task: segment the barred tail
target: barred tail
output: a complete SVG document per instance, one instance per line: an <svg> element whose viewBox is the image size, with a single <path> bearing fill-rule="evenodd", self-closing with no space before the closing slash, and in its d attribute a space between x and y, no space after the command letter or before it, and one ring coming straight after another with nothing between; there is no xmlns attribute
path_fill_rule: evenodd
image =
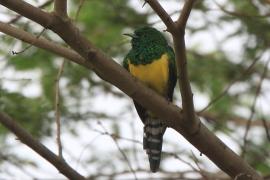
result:
<svg viewBox="0 0 270 180"><path fill-rule="evenodd" d="M150 168L152 172L156 172L159 168L161 156L162 147L163 135L166 129L166 128L161 122L159 119L154 119L149 117L145 122L144 131L143 143L143 147L146 151L148 155L150 166Z"/></svg>

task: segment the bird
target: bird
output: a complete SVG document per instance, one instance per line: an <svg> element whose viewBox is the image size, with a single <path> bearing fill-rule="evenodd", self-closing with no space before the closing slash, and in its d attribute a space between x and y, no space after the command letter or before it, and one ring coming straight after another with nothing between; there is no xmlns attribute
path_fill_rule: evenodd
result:
<svg viewBox="0 0 270 180"><path fill-rule="evenodd" d="M174 52L161 32L152 27L144 26L135 30L133 34L123 34L130 37L131 37L131 48L123 60L123 67L132 75L145 85L153 90L170 102L173 100L173 93L177 79L177 73L175 61L175 56ZM166 126L158 116L145 108L137 102L133 100L137 112L144 125L143 144L143 148L148 155L150 170L154 173L158 171L160 165L162 146L163 138L166 128Z"/></svg>

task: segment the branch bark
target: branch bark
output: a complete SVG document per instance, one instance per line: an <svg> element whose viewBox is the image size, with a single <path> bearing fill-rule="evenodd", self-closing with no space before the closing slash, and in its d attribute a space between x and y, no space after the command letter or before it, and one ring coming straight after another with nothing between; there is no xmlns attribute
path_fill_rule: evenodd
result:
<svg viewBox="0 0 270 180"><path fill-rule="evenodd" d="M54 0L54 12L59 16L63 18L67 17L67 0Z"/></svg>
<svg viewBox="0 0 270 180"><path fill-rule="evenodd" d="M174 23L171 18L169 14L165 11L157 0L145 0L145 3L148 3L151 7L158 15L165 24L167 28L167 31L172 33L176 33L176 29Z"/></svg>
<svg viewBox="0 0 270 180"><path fill-rule="evenodd" d="M185 30L186 24L190 14L192 8L194 3L197 0L187 0L184 5L182 12L179 17L176 23L174 24L177 30L176 32L172 34L173 38L175 51L176 55L176 59L179 77L179 83L182 100L182 105L184 114L184 118L186 122L186 127L189 128L191 133L196 133L197 127L200 122L200 121L196 116L193 100L193 94L191 89L190 82L188 75L187 60L186 54L185 39L184 40Z"/></svg>
<svg viewBox="0 0 270 180"><path fill-rule="evenodd" d="M35 139L11 118L2 112L0 112L0 122L7 128L17 136L19 140L35 151L37 153L52 164L64 175L70 179L86 180L85 179L87 178L85 178L69 166L66 162L61 159L48 149L45 146Z"/></svg>
<svg viewBox="0 0 270 180"><path fill-rule="evenodd" d="M0 4L34 21L47 28L52 30L57 34L73 49L86 60L80 64L88 68L90 63L93 70L103 79L114 85L141 104L146 108L150 110L166 121L163 122L168 126L173 128L180 133L191 143L204 154L208 156L215 164L232 177L234 177L241 173L251 174L256 179L261 179L254 169L232 151L211 132L202 124L198 120L194 112L193 117L190 121L195 124L195 128L187 128L187 120L184 116L189 117L182 113L181 109L178 107L169 103L154 92L139 82L120 66L102 52L96 48L84 37L80 34L78 29L69 21L67 21L58 16L44 12L23 1L17 0L0 0ZM184 40L183 38L176 47L180 46L182 50L185 49L183 45ZM186 54L181 54L177 47L177 59L181 60L181 56ZM188 99L192 106L192 92ZM190 113L188 107L191 105L185 105L187 110L185 112Z"/></svg>
<svg viewBox="0 0 270 180"><path fill-rule="evenodd" d="M180 29L184 30L186 26L186 24L188 20L190 14L194 4L197 1L195 0L186 0L186 1L183 8L181 13L176 23L176 27L179 29Z"/></svg>

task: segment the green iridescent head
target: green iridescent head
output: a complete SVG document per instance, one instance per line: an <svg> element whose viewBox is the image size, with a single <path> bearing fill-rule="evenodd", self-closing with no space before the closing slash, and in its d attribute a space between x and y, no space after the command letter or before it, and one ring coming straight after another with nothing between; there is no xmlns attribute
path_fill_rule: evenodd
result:
<svg viewBox="0 0 270 180"><path fill-rule="evenodd" d="M136 29L134 32L134 34L124 34L132 37L131 44L132 44L132 48L146 48L150 45L154 44L162 46L167 46L167 44L166 40L162 34L162 33L155 29L156 28L148 27L143 27Z"/></svg>
<svg viewBox="0 0 270 180"><path fill-rule="evenodd" d="M133 34L123 34L132 37L131 43L132 47L132 49L131 49L126 57L126 61L124 62L124 66L127 67L127 63L128 59L132 64L138 65L136 64L148 64L157 59L160 58L162 54L166 53L170 48L165 38L162 33L154 28L150 27L143 27L136 29Z"/></svg>

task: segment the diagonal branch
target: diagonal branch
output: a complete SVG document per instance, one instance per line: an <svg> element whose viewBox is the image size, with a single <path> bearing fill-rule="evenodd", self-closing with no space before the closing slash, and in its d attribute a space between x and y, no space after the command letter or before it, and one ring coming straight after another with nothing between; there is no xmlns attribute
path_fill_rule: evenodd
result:
<svg viewBox="0 0 270 180"><path fill-rule="evenodd" d="M64 175L70 179L73 179L84 180L85 178L69 166L66 162L61 159L48 149L45 146L35 139L26 131L12 119L8 116L2 112L0 112L0 122L7 128L17 136L19 140L25 144L41 156L52 164Z"/></svg>
<svg viewBox="0 0 270 180"><path fill-rule="evenodd" d="M31 48L34 42L33 40L33 43L29 43L31 44L27 46L23 49L17 52L18 51L12 51L13 56L14 55L17 55L22 53L29 49L30 48ZM36 39L40 39L38 38L42 36L42 35L46 30L44 27L43 29L36 37Z"/></svg>
<svg viewBox="0 0 270 180"><path fill-rule="evenodd" d="M270 58L266 63L262 74L259 81L258 86L257 86L255 95L251 108L251 113L247 122L243 139L244 140L242 148L242 157L244 157L246 153L247 143L248 139L247 138L251 125L251 123L255 114L255 110L257 102L258 99L261 92L261 87L262 89L263 82L267 74L268 68L269 62L270 64Z"/></svg>
<svg viewBox="0 0 270 180"><path fill-rule="evenodd" d="M201 113L206 110L211 106L217 102L223 97L227 94L231 87L242 78L248 75L253 68L260 59L261 57L261 53L260 55L256 57L248 67L243 71L239 77L235 77L237 78L231 80L229 84L225 87L223 91L209 102L203 109L198 112Z"/></svg>
<svg viewBox="0 0 270 180"><path fill-rule="evenodd" d="M59 16L65 18L63 17L67 17L67 0L54 0L54 12Z"/></svg>
<svg viewBox="0 0 270 180"><path fill-rule="evenodd" d="M59 68L57 76L55 82L55 112L56 128L57 130L56 137L57 135L56 140L58 148L58 154L59 158L65 159L63 157L62 150L61 133L61 121L60 100L60 80L64 70L64 67L66 60L64 59L61 64L60 68Z"/></svg>
<svg viewBox="0 0 270 180"><path fill-rule="evenodd" d="M132 167L132 166L125 152L124 151L120 146L118 142L116 137L112 136L110 136L111 138L114 142L117 148L123 157L125 161L126 161L129 168L132 173L133 173L134 177L135 180L138 180L136 173ZM103 130L105 134L110 134L100 121L98 121L98 123L101 127Z"/></svg>
<svg viewBox="0 0 270 180"><path fill-rule="evenodd" d="M145 3L148 3L151 7L158 15L166 25L168 29L166 30L172 33L174 33L176 30L175 25L169 14L166 12L157 0L145 0Z"/></svg>
<svg viewBox="0 0 270 180"><path fill-rule="evenodd" d="M183 29L184 30L186 26L186 24L188 20L190 14L194 4L197 1L195 0L186 0L186 1L183 8L181 13L176 23L176 27L179 29Z"/></svg>
<svg viewBox="0 0 270 180"><path fill-rule="evenodd" d="M197 131L197 127L200 121L199 120L196 116L193 100L193 94L191 89L190 82L188 75L187 59L186 52L185 41L184 37L185 33L185 27L194 3L197 0L187 0L184 5L183 9L176 23L175 24L177 31L173 36L175 52L176 56L176 61L178 70L179 78L179 83L181 94L182 100L182 104L185 120L187 121L187 125L190 130L191 128L192 133Z"/></svg>
<svg viewBox="0 0 270 180"><path fill-rule="evenodd" d="M263 116L262 121L262 123L264 127L266 135L267 140L270 142L270 133L269 131L270 129L268 124L270 123L267 123L265 118Z"/></svg>
<svg viewBox="0 0 270 180"><path fill-rule="evenodd" d="M8 21L8 24L16 23L22 16L21 15L17 15L17 16ZM45 2L39 6L37 7L42 8L43 8L50 5L54 0L49 0Z"/></svg>

